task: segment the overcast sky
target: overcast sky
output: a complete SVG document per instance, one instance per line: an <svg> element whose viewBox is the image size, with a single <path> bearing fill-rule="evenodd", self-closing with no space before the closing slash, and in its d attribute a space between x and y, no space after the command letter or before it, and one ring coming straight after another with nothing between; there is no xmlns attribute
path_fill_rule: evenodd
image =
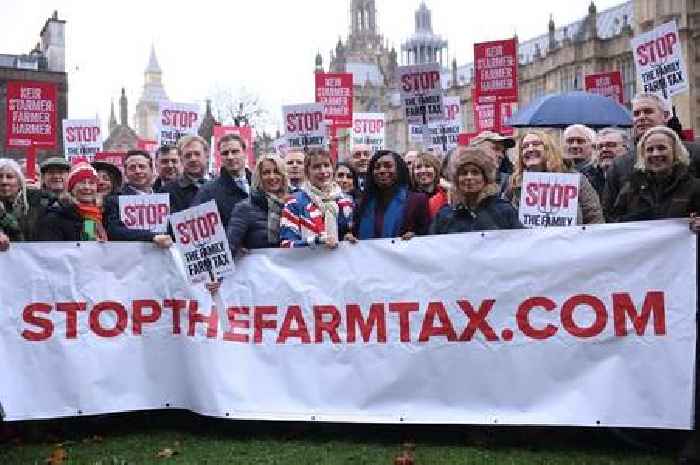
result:
<svg viewBox="0 0 700 465"><path fill-rule="evenodd" d="M39 32L54 9L58 10L59 18L66 20L67 68L69 75L69 118L89 118L99 115L104 125L108 121L110 99L117 104L121 87L126 86L131 119L142 89L144 68L153 42L162 69L164 86L171 101L202 102L218 88L230 88L235 94L243 87L258 94L275 119L280 119L280 105L312 102L314 57L320 50L327 68L329 52L340 36L347 37L350 0L232 0L227 2L208 0L179 2L120 0L116 2L81 0L2 0L0 20L0 53L27 53L39 39ZM455 56L460 65L471 61L474 42L509 38L516 32L522 41L546 33L550 13L558 27L587 15L589 0L543 0L526 2L517 0L490 0L486 2L459 0L426 0L433 13L433 30L449 41L450 59ZM414 31L414 13L421 0L377 0L378 22L381 33L397 48ZM599 12L621 2L615 0L597 0Z"/></svg>

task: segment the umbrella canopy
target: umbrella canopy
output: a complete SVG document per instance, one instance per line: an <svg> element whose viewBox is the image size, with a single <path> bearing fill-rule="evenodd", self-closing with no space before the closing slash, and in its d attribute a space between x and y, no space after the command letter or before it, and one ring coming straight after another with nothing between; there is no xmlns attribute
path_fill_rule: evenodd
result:
<svg viewBox="0 0 700 465"><path fill-rule="evenodd" d="M632 127L632 117L629 111L612 98L581 91L575 91L558 94L549 94L537 99L511 117L507 124L512 127L535 127L564 128L572 124L582 124L594 128L601 128L610 126L619 127Z"/></svg>

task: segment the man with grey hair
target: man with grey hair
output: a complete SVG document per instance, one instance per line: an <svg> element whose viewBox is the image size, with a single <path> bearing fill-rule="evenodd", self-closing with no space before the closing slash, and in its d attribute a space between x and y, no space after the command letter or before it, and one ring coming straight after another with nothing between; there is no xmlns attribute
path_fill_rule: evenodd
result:
<svg viewBox="0 0 700 465"><path fill-rule="evenodd" d="M666 125L671 116L667 102L655 94L643 93L635 96L632 101L634 143L627 153L615 159L607 174L605 186L603 193L602 202L604 213L607 219L612 209L620 191L629 178L633 171L637 155L636 150L636 143L647 130L653 127ZM700 176L700 147L695 143L683 142L690 155L690 163L689 172L695 176Z"/></svg>
<svg viewBox="0 0 700 465"><path fill-rule="evenodd" d="M593 145L595 137L595 132L590 128L584 125L577 124L566 127L563 134L562 141L564 149L564 159L569 160L569 164L573 166L577 171L581 171L584 166L589 163L593 152Z"/></svg>
<svg viewBox="0 0 700 465"><path fill-rule="evenodd" d="M593 154L589 163L584 166L581 170L582 174L586 175L598 194L602 198L603 192L606 182L607 174L615 159L626 154L630 147L628 134L623 130L618 128L609 127L598 132L593 143Z"/></svg>

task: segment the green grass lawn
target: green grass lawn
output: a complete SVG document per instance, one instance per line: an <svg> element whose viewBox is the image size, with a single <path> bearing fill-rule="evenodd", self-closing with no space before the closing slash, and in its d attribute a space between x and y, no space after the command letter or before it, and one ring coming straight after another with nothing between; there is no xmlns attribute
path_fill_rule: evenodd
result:
<svg viewBox="0 0 700 465"><path fill-rule="evenodd" d="M590 430L575 428L502 428L487 430L477 428L432 426L428 427L246 422L210 419L183 412L150 412L56 421L19 423L12 426L13 439L0 444L0 465L94 465L191 464L300 465L304 464L358 465L393 464L405 441L415 442L415 465L494 465L498 464L527 465L589 464L672 465L678 444L684 434L671 432L642 432L653 447L641 449L627 444L609 430ZM46 460L60 447L53 463Z"/></svg>

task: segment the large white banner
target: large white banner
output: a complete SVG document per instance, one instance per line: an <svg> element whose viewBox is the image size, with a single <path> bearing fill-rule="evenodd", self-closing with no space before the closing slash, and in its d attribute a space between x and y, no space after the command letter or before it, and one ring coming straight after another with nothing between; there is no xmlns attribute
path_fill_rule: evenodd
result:
<svg viewBox="0 0 700 465"><path fill-rule="evenodd" d="M139 243L15 244L0 257L0 399L9 421L171 407L188 409L210 416L244 419L397 423L619 426L687 429L691 427L696 329L696 239L683 220L540 230L503 231L416 238L410 241L375 240L341 245L338 250L306 249L254 251L238 261L235 274L223 281L220 306L215 310L203 286L189 286L172 253Z"/></svg>

